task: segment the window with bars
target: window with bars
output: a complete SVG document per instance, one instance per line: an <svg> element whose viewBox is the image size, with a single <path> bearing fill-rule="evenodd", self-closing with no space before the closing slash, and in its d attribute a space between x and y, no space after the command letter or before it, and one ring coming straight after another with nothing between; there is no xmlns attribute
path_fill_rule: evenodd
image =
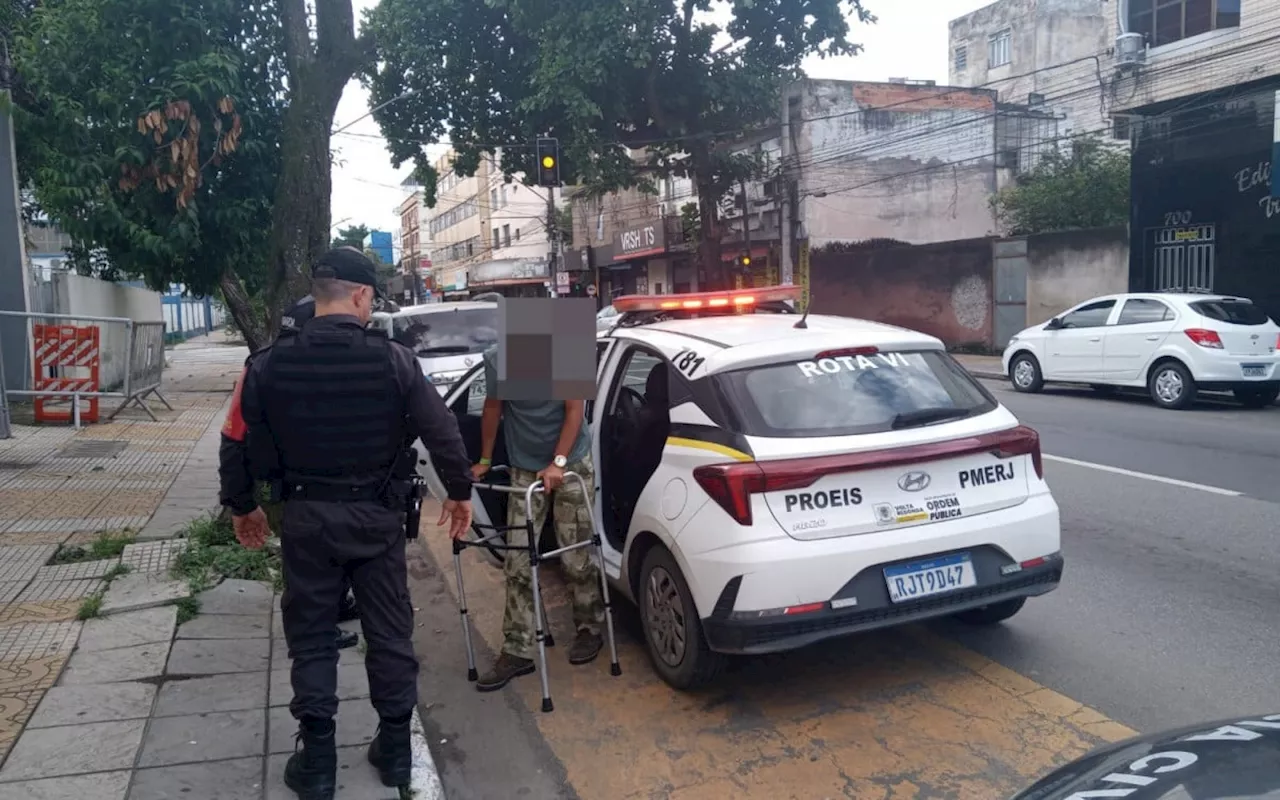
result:
<svg viewBox="0 0 1280 800"><path fill-rule="evenodd" d="M1130 32L1143 34L1150 46L1156 47L1216 30L1239 28L1241 16L1241 0L1130 0L1128 19Z"/></svg>
<svg viewBox="0 0 1280 800"><path fill-rule="evenodd" d="M963 72L967 67L967 46L957 46L954 51L954 67L956 72Z"/></svg>
<svg viewBox="0 0 1280 800"><path fill-rule="evenodd" d="M988 42L988 68L994 68L1011 64L1011 29L1005 29L990 36Z"/></svg>

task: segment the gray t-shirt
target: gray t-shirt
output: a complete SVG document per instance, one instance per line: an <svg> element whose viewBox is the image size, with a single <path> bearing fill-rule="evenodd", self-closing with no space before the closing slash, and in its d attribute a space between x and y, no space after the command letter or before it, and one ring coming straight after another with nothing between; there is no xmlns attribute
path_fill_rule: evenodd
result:
<svg viewBox="0 0 1280 800"><path fill-rule="evenodd" d="M521 401L503 400L504 437L510 466L529 471L539 471L552 463L565 419L566 402L562 401ZM497 347L484 352L484 366L486 397L497 397ZM569 453L564 454L570 464L586 457L590 451L590 432L588 422L584 419L575 442Z"/></svg>

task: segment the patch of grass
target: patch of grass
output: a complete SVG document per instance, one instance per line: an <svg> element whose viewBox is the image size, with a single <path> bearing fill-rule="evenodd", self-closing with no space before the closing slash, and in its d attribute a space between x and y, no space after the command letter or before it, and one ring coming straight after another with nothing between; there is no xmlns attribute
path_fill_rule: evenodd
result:
<svg viewBox="0 0 1280 800"><path fill-rule="evenodd" d="M177 608L177 624L180 625L193 619L199 614L200 606L199 600L193 596L180 599L176 604Z"/></svg>
<svg viewBox="0 0 1280 800"><path fill-rule="evenodd" d="M203 517L192 521L182 535L187 541L187 546L175 561L172 572L176 579L186 580L194 595L227 578L271 582L278 590L282 581L279 555L269 549L247 550L236 541L231 520L217 517ZM192 617L198 612L198 601L194 607L187 606ZM180 604L178 619L182 620L183 608Z"/></svg>
<svg viewBox="0 0 1280 800"><path fill-rule="evenodd" d="M130 573L132 569L131 565L121 563L118 563L102 577L108 585L117 578Z"/></svg>
<svg viewBox="0 0 1280 800"><path fill-rule="evenodd" d="M87 620L95 618L100 615L103 599L103 595L100 592L84 599L77 613L77 619L82 620Z"/></svg>
<svg viewBox="0 0 1280 800"><path fill-rule="evenodd" d="M102 532L86 546L73 546L61 545L49 561L48 565L74 564L120 557L126 545L133 543L136 537L129 529L118 532L110 531Z"/></svg>

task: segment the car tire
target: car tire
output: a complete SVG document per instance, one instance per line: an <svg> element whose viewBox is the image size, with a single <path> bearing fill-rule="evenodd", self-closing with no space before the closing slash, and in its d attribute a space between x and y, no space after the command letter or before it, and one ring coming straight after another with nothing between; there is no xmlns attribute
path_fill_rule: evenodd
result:
<svg viewBox="0 0 1280 800"><path fill-rule="evenodd" d="M722 670L726 657L710 650L689 588L673 555L664 546L656 545L647 552L642 564L637 597L646 646L655 670L666 683L679 690L691 689L709 682ZM677 641L683 633L683 648Z"/></svg>
<svg viewBox="0 0 1280 800"><path fill-rule="evenodd" d="M1028 353L1020 353L1011 360L1009 370L1009 379L1014 389L1019 392L1028 393L1039 393L1045 385L1041 369L1036 358Z"/></svg>
<svg viewBox="0 0 1280 800"><path fill-rule="evenodd" d="M1246 408L1259 409L1274 404L1280 394L1280 385L1254 389L1234 389L1233 393L1238 401Z"/></svg>
<svg viewBox="0 0 1280 800"><path fill-rule="evenodd" d="M1169 360L1156 364L1151 370L1148 381L1148 387L1151 398L1158 405L1164 408L1178 410L1188 408L1196 400L1197 390L1196 382L1189 371L1180 361Z"/></svg>
<svg viewBox="0 0 1280 800"><path fill-rule="evenodd" d="M1090 387L1093 391L1100 395L1106 396L1116 394L1118 391L1118 387L1108 384L1091 384Z"/></svg>
<svg viewBox="0 0 1280 800"><path fill-rule="evenodd" d="M963 611L955 615L957 619L967 624L976 625L991 625L998 624L1012 617L1020 611L1025 604L1027 598L1019 597Z"/></svg>

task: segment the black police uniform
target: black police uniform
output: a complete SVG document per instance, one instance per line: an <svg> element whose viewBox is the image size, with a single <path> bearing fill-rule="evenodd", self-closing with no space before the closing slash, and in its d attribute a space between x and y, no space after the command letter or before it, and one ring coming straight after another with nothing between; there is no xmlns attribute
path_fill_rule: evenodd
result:
<svg viewBox="0 0 1280 800"><path fill-rule="evenodd" d="M247 446L238 393L222 432L219 453L220 502L234 514L245 515L258 508L255 483L249 471ZM307 295L286 312L281 321L281 336L295 335L304 323L314 315L314 299ZM340 601L338 618L339 622L358 619L358 611L348 583ZM339 629L335 633L338 648L343 649L357 645L359 640L358 634ZM246 360L246 370L252 358Z"/></svg>
<svg viewBox="0 0 1280 800"><path fill-rule="evenodd" d="M382 723L368 755L387 786L408 782L411 759L408 735L409 719L417 701L418 664L412 647L413 613L407 587L404 529L407 480L414 465L406 445L420 437L444 481L450 500L470 500L471 466L454 416L427 383L412 352L351 316L329 315L308 320L298 336L282 338L253 361L245 377L242 404L249 435L250 462L257 478L282 481L285 502L281 537L285 587L282 605L284 629L292 659L293 715L300 721L303 750L291 760L285 781L306 797L332 798L336 767L331 720L337 712L336 683L337 652L332 634L344 578L350 578L360 608L371 697ZM312 274L376 286L376 270L360 252L341 248L322 256Z"/></svg>

